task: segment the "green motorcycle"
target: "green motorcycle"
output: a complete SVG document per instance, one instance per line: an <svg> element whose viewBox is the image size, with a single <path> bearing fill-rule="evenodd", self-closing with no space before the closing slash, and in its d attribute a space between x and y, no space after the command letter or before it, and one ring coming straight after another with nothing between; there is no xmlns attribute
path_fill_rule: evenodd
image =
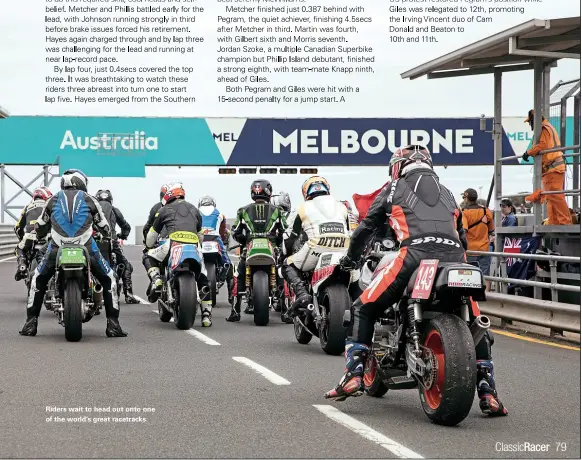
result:
<svg viewBox="0 0 582 460"><path fill-rule="evenodd" d="M254 323L259 326L266 326L269 322L271 300L276 298L278 293L276 271L276 263L274 247L267 237L267 235L260 234L256 234L248 244L243 255L245 258L245 285L247 302L253 310L254 318Z"/></svg>
<svg viewBox="0 0 582 460"><path fill-rule="evenodd" d="M93 279L90 269L90 258L86 246L76 245L65 245L59 248L57 255L57 268L54 278L54 289L49 290L45 299L46 306L55 313L59 322L65 329L65 336L67 341L76 342L82 339L82 323L88 322L92 317L99 313L103 305L103 287Z"/></svg>

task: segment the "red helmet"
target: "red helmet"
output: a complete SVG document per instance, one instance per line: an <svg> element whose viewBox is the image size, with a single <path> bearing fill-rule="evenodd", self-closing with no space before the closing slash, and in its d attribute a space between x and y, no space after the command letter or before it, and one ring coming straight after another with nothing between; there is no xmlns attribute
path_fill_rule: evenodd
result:
<svg viewBox="0 0 582 460"><path fill-rule="evenodd" d="M32 195L33 200L40 199L46 201L51 198L53 194L52 193L47 187L42 186L35 189Z"/></svg>
<svg viewBox="0 0 582 460"><path fill-rule="evenodd" d="M168 184L168 188L161 202L163 206L178 198L185 198L185 191L183 186L181 182L177 182L169 185Z"/></svg>
<svg viewBox="0 0 582 460"><path fill-rule="evenodd" d="M419 165L424 164L432 169L433 165L431 155L426 147L419 145L410 145L399 149L393 154L390 162L389 173L393 181L400 178L404 169L408 166L414 164Z"/></svg>
<svg viewBox="0 0 582 460"><path fill-rule="evenodd" d="M160 190L160 199L161 201L164 197L168 189L168 184L163 184Z"/></svg>

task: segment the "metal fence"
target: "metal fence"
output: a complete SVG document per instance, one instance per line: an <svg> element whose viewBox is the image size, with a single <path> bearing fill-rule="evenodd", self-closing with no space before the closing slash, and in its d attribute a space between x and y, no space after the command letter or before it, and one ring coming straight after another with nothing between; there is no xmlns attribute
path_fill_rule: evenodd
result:
<svg viewBox="0 0 582 460"><path fill-rule="evenodd" d="M15 247L18 242L18 238L14 232L14 227L10 225L4 224L0 224L0 257L5 258L14 255Z"/></svg>

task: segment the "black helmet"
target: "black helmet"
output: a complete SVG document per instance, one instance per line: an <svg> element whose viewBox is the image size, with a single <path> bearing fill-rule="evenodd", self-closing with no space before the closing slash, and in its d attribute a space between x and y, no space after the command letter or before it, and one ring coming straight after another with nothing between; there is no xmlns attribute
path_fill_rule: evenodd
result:
<svg viewBox="0 0 582 460"><path fill-rule="evenodd" d="M97 200L100 201L106 201L112 204L112 195L110 191L108 190L99 190L96 195Z"/></svg>
<svg viewBox="0 0 582 460"><path fill-rule="evenodd" d="M62 190L71 188L87 192L88 179L86 175L81 171L77 169L69 169L64 172L61 178L61 188Z"/></svg>
<svg viewBox="0 0 582 460"><path fill-rule="evenodd" d="M272 195L272 187L271 183L267 180L263 179L257 179L252 183L251 188L251 199L254 201L260 200L269 201Z"/></svg>

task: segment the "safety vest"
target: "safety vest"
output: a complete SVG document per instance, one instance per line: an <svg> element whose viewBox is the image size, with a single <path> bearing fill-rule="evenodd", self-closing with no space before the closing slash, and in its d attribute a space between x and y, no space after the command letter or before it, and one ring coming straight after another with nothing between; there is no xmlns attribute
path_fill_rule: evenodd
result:
<svg viewBox="0 0 582 460"><path fill-rule="evenodd" d="M553 152L542 155L542 174L554 172L564 173L566 169L564 157L562 152ZM545 120L542 123L542 136L546 136L548 140L548 149L560 147L561 146L558 134L552 124Z"/></svg>

